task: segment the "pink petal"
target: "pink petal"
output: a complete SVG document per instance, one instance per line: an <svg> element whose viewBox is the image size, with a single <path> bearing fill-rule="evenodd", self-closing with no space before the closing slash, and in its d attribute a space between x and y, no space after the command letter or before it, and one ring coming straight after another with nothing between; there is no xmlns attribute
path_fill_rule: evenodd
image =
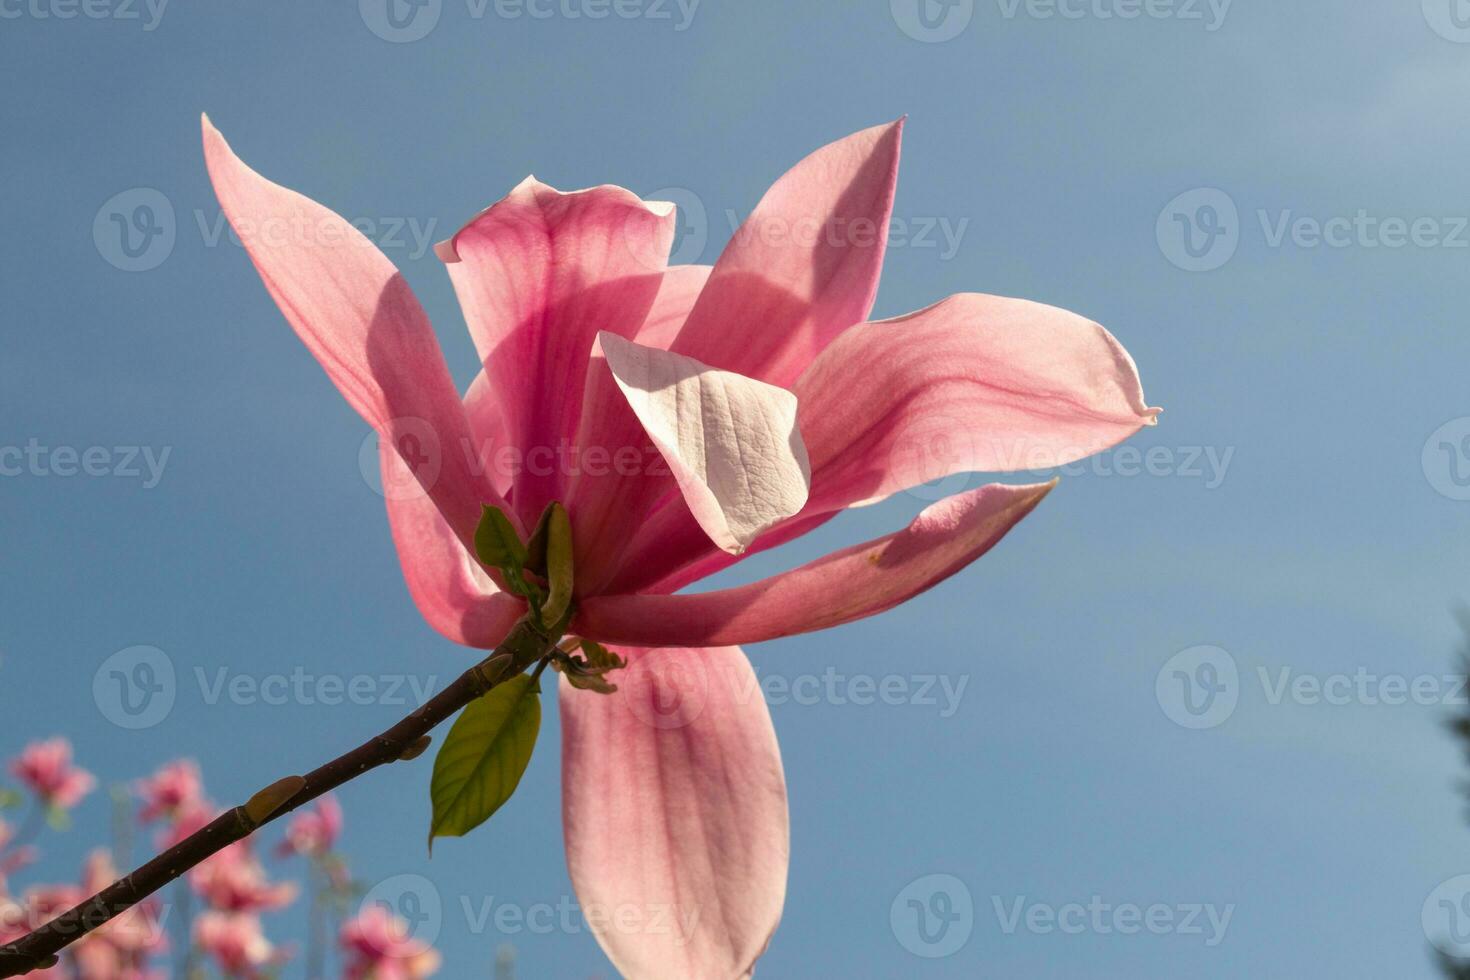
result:
<svg viewBox="0 0 1470 980"><path fill-rule="evenodd" d="M659 595L612 595L585 599L572 628L578 633L603 642L648 646L685 645L694 646L754 642L828 628L880 613L936 585L984 554L1039 503L1054 483L1025 486L989 485L951 497L928 507L905 530L835 553L801 567L746 586L697 594Z"/></svg>
<svg viewBox="0 0 1470 980"><path fill-rule="evenodd" d="M1045 469L1081 459L1124 440L1155 420L1159 410L1147 407L1134 363L1124 348L1101 326L1067 311L1029 301L962 293L915 314L853 328L833 342L799 379L795 389L801 405L801 429L813 462L813 490L807 513L818 513L876 501L898 491L956 473Z"/></svg>
<svg viewBox="0 0 1470 980"><path fill-rule="evenodd" d="M800 511L807 498L809 475L807 455L796 427L797 403L791 392L726 371L715 370L691 358L641 345L605 332L599 335L599 343L614 378L642 426L669 465L693 516L717 546L734 554L745 550L760 533Z"/></svg>
<svg viewBox="0 0 1470 980"><path fill-rule="evenodd" d="M897 491L956 473L1044 469L1082 458L1120 442L1154 421L1159 409L1147 407L1133 359L1103 327L1075 314L1035 302L963 293L909 316L854 327L835 340L796 382L800 427L812 465L812 490L802 513L754 542L749 552L759 552L812 529L843 508L871 503ZM690 532L693 518L672 508L653 514L624 550L620 570L606 585L613 592L672 591L735 562L709 548Z"/></svg>
<svg viewBox="0 0 1470 980"><path fill-rule="evenodd" d="M632 978L732 978L748 975L776 927L783 907L789 850L789 825L784 777L775 733L753 669L738 646L700 649L619 650L630 666L614 675L619 691L605 696L561 685L560 708L563 739L563 816L568 865L579 900L605 952L623 975Z"/></svg>
<svg viewBox="0 0 1470 980"><path fill-rule="evenodd" d="M593 339L600 329L631 337L643 324L659 290L675 228L673 205L642 201L629 191L611 186L564 194L529 177L503 200L483 212L436 250L445 259L512 446L524 454L513 499L525 523L533 524L547 502L559 497L568 478L558 454L574 434L581 410L582 387Z"/></svg>
<svg viewBox="0 0 1470 980"><path fill-rule="evenodd" d="M458 539L430 499L411 483L406 464L392 449L380 448L380 462L390 527L408 589L423 616L431 626L453 642L486 650L497 645L526 608L523 600L501 591Z"/></svg>
<svg viewBox="0 0 1470 980"><path fill-rule="evenodd" d="M461 540L471 542L483 503L504 504L492 488L470 470L460 449L469 433L460 400L449 375L436 338L418 302L390 260L348 222L310 199L266 180L237 158L219 132L204 118L203 137L206 164L223 211L242 241L274 301L350 404L394 447L407 453L412 471Z"/></svg>
<svg viewBox="0 0 1470 980"><path fill-rule="evenodd" d="M885 249L897 175L903 120L857 133L810 154L773 185L721 255L684 328L670 349L715 366L787 388L835 335L867 318L875 298Z"/></svg>
<svg viewBox="0 0 1470 980"><path fill-rule="evenodd" d="M683 326L710 276L713 267L700 265L670 266L663 277L653 304L644 322L632 339L645 346L668 349Z"/></svg>

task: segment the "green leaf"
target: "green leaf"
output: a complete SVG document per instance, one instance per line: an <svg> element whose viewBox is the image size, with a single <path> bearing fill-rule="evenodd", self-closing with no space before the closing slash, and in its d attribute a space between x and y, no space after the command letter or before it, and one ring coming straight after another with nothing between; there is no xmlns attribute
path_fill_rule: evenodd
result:
<svg viewBox="0 0 1470 980"><path fill-rule="evenodd" d="M59 806L49 806L46 812L46 824L52 831L63 832L69 830L71 826L71 818L67 810Z"/></svg>
<svg viewBox="0 0 1470 980"><path fill-rule="evenodd" d="M20 792L9 788L0 788L0 810L11 809L18 807L24 802L24 798Z"/></svg>
<svg viewBox="0 0 1470 980"><path fill-rule="evenodd" d="M546 560L549 532L549 526L554 508L559 506L554 502L547 505L540 517L536 526L527 542L527 555L524 565L527 570L544 577L547 571Z"/></svg>
<svg viewBox="0 0 1470 980"><path fill-rule="evenodd" d="M602 694L611 694L617 691L617 686L607 681L605 675L613 670L626 668L627 661L608 650L600 644L584 638L578 638L563 646L559 655L553 657L552 666L559 672L564 673L569 683L576 689L593 691ZM574 656L574 651L580 647L585 657Z"/></svg>
<svg viewBox="0 0 1470 980"><path fill-rule="evenodd" d="M507 516L497 507L484 505L481 519L475 534L476 551L480 560L488 566L518 572L523 567L527 554L526 549Z"/></svg>
<svg viewBox="0 0 1470 980"><path fill-rule="evenodd" d="M572 600L574 571L570 521L565 506L554 501L548 508L546 547L546 574L549 585L549 590L541 610L542 624L549 627L559 622L569 609Z"/></svg>
<svg viewBox="0 0 1470 980"><path fill-rule="evenodd" d="M429 844L437 837L461 837L488 819L513 794L532 756L541 721L539 690L530 675L522 674L494 687L488 693L469 705L454 723L436 757L431 785L432 817Z"/></svg>

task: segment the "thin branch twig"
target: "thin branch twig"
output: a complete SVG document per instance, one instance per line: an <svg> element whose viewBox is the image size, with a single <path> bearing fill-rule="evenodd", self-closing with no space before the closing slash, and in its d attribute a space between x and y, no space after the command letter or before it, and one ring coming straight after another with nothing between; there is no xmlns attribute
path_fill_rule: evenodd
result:
<svg viewBox="0 0 1470 980"><path fill-rule="evenodd" d="M517 675L552 651L561 631L542 629L531 614L519 621L493 653L393 727L304 776L287 776L257 793L249 801L222 814L205 827L80 904L24 936L0 947L0 978L16 977L54 964L60 951L102 926L229 845L247 837L256 830L324 794L384 764L415 758L428 746L428 732L498 684Z"/></svg>

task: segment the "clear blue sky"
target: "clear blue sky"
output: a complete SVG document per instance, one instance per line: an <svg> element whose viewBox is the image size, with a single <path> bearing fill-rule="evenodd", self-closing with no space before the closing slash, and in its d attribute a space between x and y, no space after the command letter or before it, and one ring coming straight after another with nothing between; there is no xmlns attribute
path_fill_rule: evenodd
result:
<svg viewBox="0 0 1470 980"><path fill-rule="evenodd" d="M218 214L199 154L198 113L207 110L248 163L349 216L367 218L434 318L458 380L471 378L474 356L441 264L412 234L438 240L531 172L563 188L610 182L704 206L680 259L709 262L770 181L810 149L854 130L910 113L896 212L910 231L890 252L877 312L896 315L962 289L1029 297L1080 311L1111 327L1135 356L1162 423L1131 444L1158 448L1153 473L1122 456L1073 475L993 553L949 583L880 619L749 649L770 688L790 783L794 848L786 915L761 972L768 977L1154 977L1431 976L1424 900L1470 864L1443 704L1394 704L1394 682L1448 673L1458 633L1450 608L1470 590L1466 316L1470 47L1446 3L1097 2L914 4L707 0L695 6L627 0L601 20L597 0L430 3L419 39L393 43L379 3L154 6L92 0L93 19L56 0L0 0L5 235L0 238L0 444L41 454L0 480L0 754L40 734L69 734L83 763L110 781L129 780L182 753L200 759L213 794L228 801L350 745L405 713L402 704L261 703L210 693L221 672L257 683L291 673L445 682L469 661L422 623L404 588L378 497L359 469L364 429L284 323L240 249L214 237ZM424 855L428 765L396 766L346 789L347 851L368 883L422 874L441 898L445 976L484 976L499 942L515 944L523 977L609 977L613 972L586 931L475 928L483 907L559 905L570 893L560 842L557 729L552 711L521 792L484 832ZM174 707L151 728L118 728L94 700L93 677L110 655L139 644L161 649L177 675ZM902 525L926 501L903 494L737 571L742 579ZM1167 906L1175 926L1128 936L1089 918L1078 935L1025 924L1092 896L1109 905ZM109 216L135 214L144 187L173 243L130 259ZM926 909L973 905L973 920L950 923L950 956L918 935L903 891L914 885ZM68 874L107 825L95 798L51 855ZM1197 717L1172 699L1203 664L1236 701ZM853 704L850 695L891 674L909 686L902 704ZM1221 935L1178 928L1190 905L1231 915ZM72 475L60 447L89 450L98 476ZM163 470L156 481L117 447L148 447ZM272 935L300 938L299 915L271 919ZM1419 701L1442 702L1456 691L1433 679ZM1347 696L1312 704L1312 682Z"/></svg>

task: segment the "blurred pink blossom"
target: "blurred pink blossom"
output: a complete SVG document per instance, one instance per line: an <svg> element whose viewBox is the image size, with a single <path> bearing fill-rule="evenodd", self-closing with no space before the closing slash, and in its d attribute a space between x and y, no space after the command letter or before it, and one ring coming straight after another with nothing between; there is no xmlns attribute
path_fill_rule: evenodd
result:
<svg viewBox="0 0 1470 980"><path fill-rule="evenodd" d="M90 773L72 765L72 750L69 740L58 737L29 744L18 757L10 762L9 770L45 805L69 809L96 786L95 779Z"/></svg>
<svg viewBox="0 0 1470 980"><path fill-rule="evenodd" d="M189 873L189 882L214 910L233 913L256 913L280 908L292 902L298 893L295 883L270 883L263 867L252 851L250 841L246 839L230 845Z"/></svg>
<svg viewBox="0 0 1470 980"><path fill-rule="evenodd" d="M328 795L318 800L312 809L298 813L290 820L285 833L285 839L278 845L277 852L283 856L295 854L315 858L322 858L332 851L343 829L343 811L335 797Z"/></svg>
<svg viewBox="0 0 1470 980"><path fill-rule="evenodd" d="M441 955L426 943L411 937L408 924L381 907L370 906L342 927L339 942L346 955L343 976L344 980L418 980L433 975L440 965Z"/></svg>
<svg viewBox="0 0 1470 980"><path fill-rule="evenodd" d="M195 923L194 938L200 949L211 958L225 977L252 980L265 976L265 968L282 961L286 957L275 948L265 936L259 918L252 914L210 911L201 915Z"/></svg>
<svg viewBox="0 0 1470 980"><path fill-rule="evenodd" d="M162 767L151 777L138 781L135 785L135 791L143 801L138 818L143 824L151 823L161 818L176 819L182 815L197 810L203 802L203 787L198 765L191 760L178 760Z"/></svg>

